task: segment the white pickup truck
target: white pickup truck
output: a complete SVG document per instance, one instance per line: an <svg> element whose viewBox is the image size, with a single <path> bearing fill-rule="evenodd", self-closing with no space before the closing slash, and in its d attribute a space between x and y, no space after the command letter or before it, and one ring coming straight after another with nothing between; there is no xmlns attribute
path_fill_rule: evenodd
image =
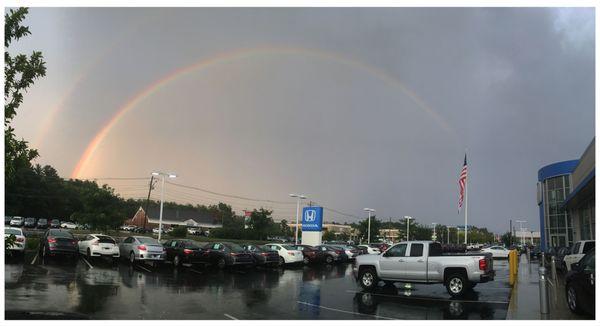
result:
<svg viewBox="0 0 600 327"><path fill-rule="evenodd" d="M444 254L440 243L429 241L412 241L395 244L380 255L372 254L357 256L355 266L358 282L363 289L370 291L374 289L380 281L387 283L399 282L412 283L424 283L428 284L441 283L445 285L449 294L457 297L462 295L478 283L483 283L494 279L493 261L491 253L459 254Z"/></svg>
<svg viewBox="0 0 600 327"><path fill-rule="evenodd" d="M568 255L565 255L563 259L563 265L562 269L566 271L570 271L573 263L579 262L580 259L591 250L595 248L595 240L583 240L575 243L570 250Z"/></svg>

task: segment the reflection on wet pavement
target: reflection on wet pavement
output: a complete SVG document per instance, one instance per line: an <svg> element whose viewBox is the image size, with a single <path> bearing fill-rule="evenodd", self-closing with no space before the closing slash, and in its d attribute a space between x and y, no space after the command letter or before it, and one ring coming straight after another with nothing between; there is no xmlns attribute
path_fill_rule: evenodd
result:
<svg viewBox="0 0 600 327"><path fill-rule="evenodd" d="M354 281L351 264L281 268L220 271L195 267L175 269L167 265L157 268L146 266L114 265L100 260L91 262L93 269L81 260L75 265L60 261L30 264L21 262L5 264L6 311L40 311L78 313L93 319L338 319L505 319L510 290L502 277L506 274L507 266L501 262L494 264L500 281L478 285L475 290L460 300L451 300L442 285L414 285L409 289L400 284L382 287L371 293L363 293Z"/></svg>

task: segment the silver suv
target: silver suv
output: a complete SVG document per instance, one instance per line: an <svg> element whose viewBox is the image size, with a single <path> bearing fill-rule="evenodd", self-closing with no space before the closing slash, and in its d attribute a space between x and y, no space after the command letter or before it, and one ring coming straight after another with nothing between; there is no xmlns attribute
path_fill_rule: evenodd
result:
<svg viewBox="0 0 600 327"><path fill-rule="evenodd" d="M119 246L120 257L128 259L132 263L139 261L158 263L165 261L166 254L165 250L161 244L154 238L142 236L133 236L131 237L127 237Z"/></svg>

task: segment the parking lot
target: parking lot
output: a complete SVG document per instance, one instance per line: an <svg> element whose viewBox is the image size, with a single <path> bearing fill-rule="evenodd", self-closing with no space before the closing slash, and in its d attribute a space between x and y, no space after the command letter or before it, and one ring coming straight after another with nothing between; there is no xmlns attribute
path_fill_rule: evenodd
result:
<svg viewBox="0 0 600 327"><path fill-rule="evenodd" d="M34 257L35 253L28 253L23 260L9 260L5 267L6 319L23 319L39 313L63 318L120 319L505 319L510 296L507 261L495 261L494 266L497 273L495 281L479 285L462 299L451 299L442 285L413 285L409 288L399 282L393 287L382 287L371 293L362 292L353 278L352 264L289 267L283 268L220 271L195 267L174 269L169 264L158 268L143 265L111 264L100 259L89 262L81 257L75 264L57 259L45 262Z"/></svg>

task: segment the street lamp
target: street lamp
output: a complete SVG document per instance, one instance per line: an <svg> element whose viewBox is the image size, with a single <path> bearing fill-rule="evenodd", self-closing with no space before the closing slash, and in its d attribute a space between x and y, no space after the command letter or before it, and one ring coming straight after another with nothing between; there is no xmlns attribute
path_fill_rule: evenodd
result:
<svg viewBox="0 0 600 327"><path fill-rule="evenodd" d="M431 238L437 239L436 231L435 227L436 228L437 223L434 222L432 223L433 227L433 237ZM443 239L443 236L442 237Z"/></svg>
<svg viewBox="0 0 600 327"><path fill-rule="evenodd" d="M177 176L176 175L172 173L152 172L153 177L154 176L160 176L161 178L161 201L160 205L159 224L159 229L158 238L159 242L161 240L162 230L162 223L163 209L164 197L165 181L165 177L172 178L176 178Z"/></svg>
<svg viewBox="0 0 600 327"><path fill-rule="evenodd" d="M522 224L528 222L523 220L515 220L515 222L519 223L520 227L521 237L521 245L525 244L524 243L524 233Z"/></svg>
<svg viewBox="0 0 600 327"><path fill-rule="evenodd" d="M371 217L371 213L374 212L375 212L375 210L370 208L364 208L363 210L368 212L368 239L367 244L370 244L370 233Z"/></svg>
<svg viewBox="0 0 600 327"><path fill-rule="evenodd" d="M298 244L299 217L300 203L301 199L306 199L306 197L305 195L297 194L289 194L290 197L294 197L297 198L297 204L296 221L295 240L295 244Z"/></svg>
<svg viewBox="0 0 600 327"><path fill-rule="evenodd" d="M412 217L408 216L404 216L405 219L407 219L407 241L409 241L409 229L410 219L412 219Z"/></svg>

